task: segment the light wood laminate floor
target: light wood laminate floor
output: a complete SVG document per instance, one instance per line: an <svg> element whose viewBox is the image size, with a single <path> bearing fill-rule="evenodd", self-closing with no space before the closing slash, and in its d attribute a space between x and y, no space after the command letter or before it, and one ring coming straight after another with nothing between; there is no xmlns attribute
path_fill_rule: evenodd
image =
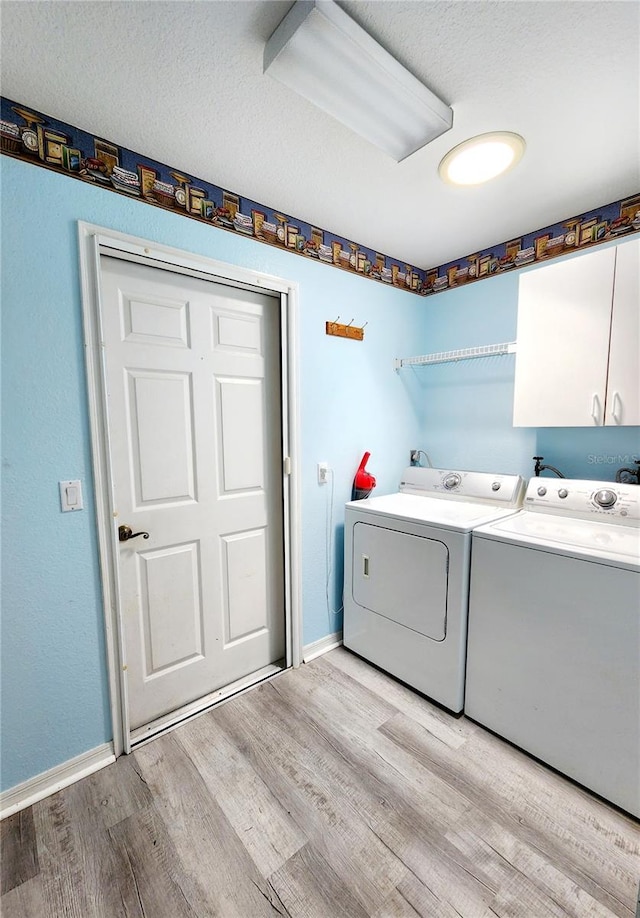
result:
<svg viewBox="0 0 640 918"><path fill-rule="evenodd" d="M3 821L2 918L255 918L283 916L294 918L457 918L602 918L635 916L640 856L639 824L464 718L454 718L340 647L296 671L287 672L139 749L136 753Z"/></svg>

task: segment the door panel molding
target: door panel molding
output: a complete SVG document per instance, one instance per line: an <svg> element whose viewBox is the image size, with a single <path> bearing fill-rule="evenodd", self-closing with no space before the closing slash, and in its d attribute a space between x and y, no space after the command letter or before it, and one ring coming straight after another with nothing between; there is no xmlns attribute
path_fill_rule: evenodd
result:
<svg viewBox="0 0 640 918"><path fill-rule="evenodd" d="M201 563L200 542L191 542L140 552L136 555L140 588L141 618L143 630L144 664L143 680L147 681L168 670L180 668L201 658L205 632L201 599L198 586ZM161 622L157 621L156 608L162 608L162 603L156 602L158 595L165 597L173 593L172 600L180 605L183 611L182 627L179 645L175 647L165 640ZM190 577L180 577L180 567L185 568ZM183 589L185 580L190 588L187 592Z"/></svg>
<svg viewBox="0 0 640 918"><path fill-rule="evenodd" d="M281 304L282 421L284 562L286 665L297 667L302 660L301 629L301 560L298 375L296 359L298 285L291 281L227 264L80 221L78 225L87 383L95 496L114 752L115 756L131 751L132 738L128 716L126 668L123 664L124 635L118 601L119 590L117 557L118 547L116 528L113 524L114 503L107 408L106 371L102 329L102 306L100 288L100 257L106 255L226 285L279 296ZM168 344L188 347L188 330L180 323L179 327L168 310ZM227 340L233 349L234 329L226 329ZM214 692L208 704L226 696L226 692ZM144 304L140 304L140 318L144 319ZM185 713L176 712L176 719L184 719ZM203 708L194 703L194 712Z"/></svg>
<svg viewBox="0 0 640 918"><path fill-rule="evenodd" d="M141 370L126 368L125 404L127 412L129 449L138 458L134 479L134 505L137 510L152 505L159 506L196 501L194 431L192 422L193 410L193 383L191 373L148 369ZM143 408L162 401L164 412L164 425L141 425L139 420L148 414ZM158 461L159 457L167 456L159 476L155 470L155 481L141 470L153 468L145 459L153 456ZM178 463L174 456L168 459L168 444L176 446L180 441L185 447Z"/></svg>

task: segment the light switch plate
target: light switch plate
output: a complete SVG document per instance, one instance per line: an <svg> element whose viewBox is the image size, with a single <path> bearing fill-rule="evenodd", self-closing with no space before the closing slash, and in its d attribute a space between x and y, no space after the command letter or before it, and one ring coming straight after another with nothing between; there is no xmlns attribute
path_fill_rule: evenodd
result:
<svg viewBox="0 0 640 918"><path fill-rule="evenodd" d="M67 480L59 482L61 506L62 512L74 511L83 509L82 485L80 480Z"/></svg>

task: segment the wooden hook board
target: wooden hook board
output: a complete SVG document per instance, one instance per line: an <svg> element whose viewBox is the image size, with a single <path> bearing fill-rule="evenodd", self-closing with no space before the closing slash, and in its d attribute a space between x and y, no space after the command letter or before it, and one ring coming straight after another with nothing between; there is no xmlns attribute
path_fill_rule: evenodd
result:
<svg viewBox="0 0 640 918"><path fill-rule="evenodd" d="M364 336L364 327L359 327L351 325L346 325L335 322L326 322L326 334L334 336L343 337L356 340L363 340Z"/></svg>

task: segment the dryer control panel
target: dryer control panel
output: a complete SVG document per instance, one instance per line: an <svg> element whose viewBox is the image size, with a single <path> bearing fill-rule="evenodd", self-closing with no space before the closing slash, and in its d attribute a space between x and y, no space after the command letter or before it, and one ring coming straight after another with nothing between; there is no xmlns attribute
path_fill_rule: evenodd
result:
<svg viewBox="0 0 640 918"><path fill-rule="evenodd" d="M602 521L636 524L640 521L640 487L635 485L621 484L613 482L571 479L550 479L537 477L530 480L523 505L528 509Z"/></svg>
<svg viewBox="0 0 640 918"><path fill-rule="evenodd" d="M448 470L418 467L408 467L404 472L399 487L399 491L429 497L458 498L467 501L484 501L502 507L521 507L525 484L524 479L517 475L511 475L455 470Z"/></svg>

